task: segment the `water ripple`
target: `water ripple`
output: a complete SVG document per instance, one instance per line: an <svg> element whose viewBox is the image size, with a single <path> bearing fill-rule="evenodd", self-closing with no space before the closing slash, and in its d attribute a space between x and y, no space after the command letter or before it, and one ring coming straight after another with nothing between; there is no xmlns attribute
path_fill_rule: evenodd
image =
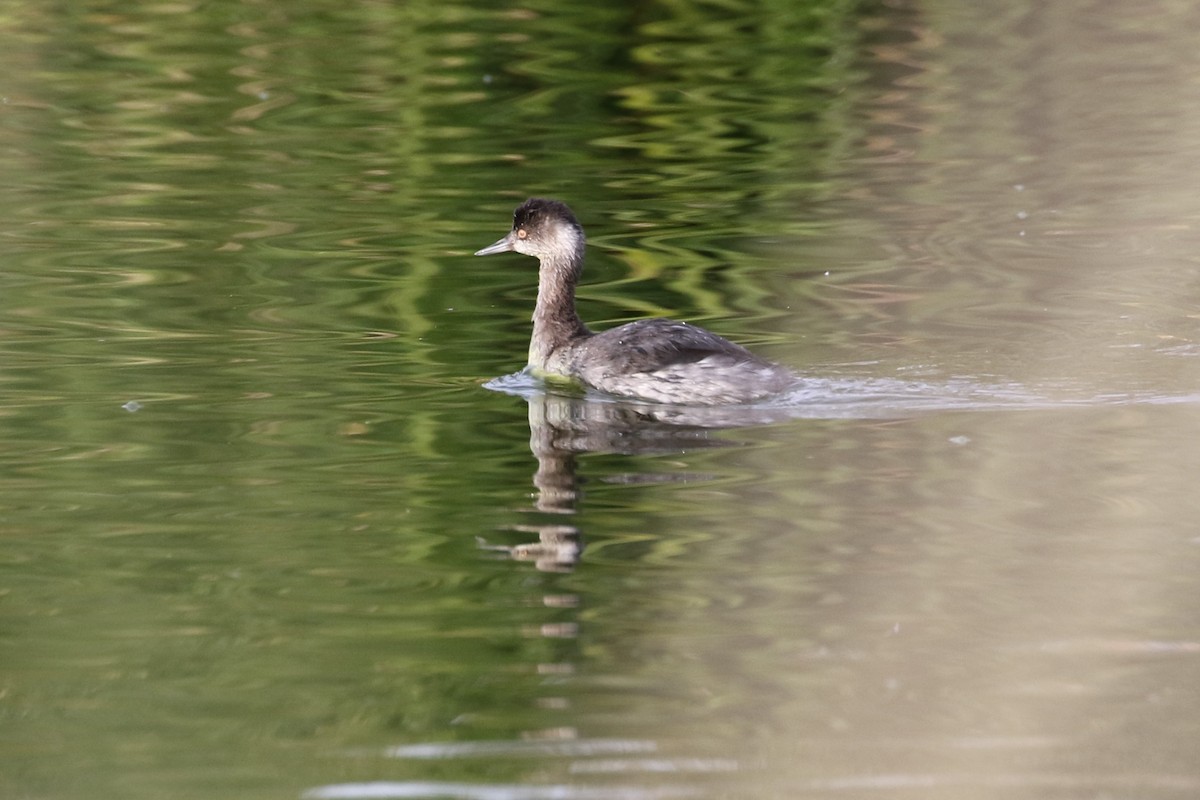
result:
<svg viewBox="0 0 1200 800"><path fill-rule="evenodd" d="M414 782L376 782L337 784L319 787L305 791L301 796L309 800L344 800L394 798L454 798L458 800L657 800L661 798L688 797L696 794L695 790L672 787L649 788L611 786L594 788L565 785L542 786L519 784L480 784L418 781Z"/></svg>
<svg viewBox="0 0 1200 800"><path fill-rule="evenodd" d="M581 756L656 752L657 746L651 741L618 739L572 739L568 740L526 740L454 742L438 742L399 746L387 749L386 755L395 758L431 759L445 758L515 756L527 757L550 756Z"/></svg>

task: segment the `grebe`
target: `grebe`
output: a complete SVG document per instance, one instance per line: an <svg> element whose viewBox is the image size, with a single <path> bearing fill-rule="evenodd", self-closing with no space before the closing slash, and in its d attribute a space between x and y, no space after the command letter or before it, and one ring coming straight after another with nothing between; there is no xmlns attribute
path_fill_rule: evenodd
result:
<svg viewBox="0 0 1200 800"><path fill-rule="evenodd" d="M533 197L515 209L512 230L497 242L474 253L480 256L513 251L540 259L539 280L528 363L538 377L574 380L606 393L647 401L677 404L710 405L747 403L780 393L796 381L795 374L707 330L686 323L659 318L640 320L598 333L590 331L577 314L574 292L582 270L585 250L585 232L567 205L557 201Z"/></svg>

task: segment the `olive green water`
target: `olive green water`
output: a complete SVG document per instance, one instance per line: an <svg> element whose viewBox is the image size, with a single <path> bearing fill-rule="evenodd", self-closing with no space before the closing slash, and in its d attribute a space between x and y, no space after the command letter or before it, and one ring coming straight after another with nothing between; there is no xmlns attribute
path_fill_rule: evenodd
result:
<svg viewBox="0 0 1200 800"><path fill-rule="evenodd" d="M183 2L0 4L0 154L0 781L0 796L28 798L402 797L407 798L1176 798L1200 793L1194 729L1200 710L1200 491L1200 123L1198 13L1189 3L589 3ZM535 192L570 201L592 241L581 312L599 325L658 313L697 321L801 369L809 381L769 425L544 396L519 379L483 384L523 366L536 272L528 258L469 256L505 232L513 205Z"/></svg>

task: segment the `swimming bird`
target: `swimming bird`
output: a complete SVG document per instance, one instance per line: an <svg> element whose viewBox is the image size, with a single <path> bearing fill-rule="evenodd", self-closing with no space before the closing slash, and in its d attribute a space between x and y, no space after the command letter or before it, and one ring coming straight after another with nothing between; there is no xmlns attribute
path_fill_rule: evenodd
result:
<svg viewBox="0 0 1200 800"><path fill-rule="evenodd" d="M583 228L567 205L555 200L533 197L516 208L510 233L474 254L480 256L513 251L538 258L540 265L537 297L527 364L538 377L580 383L605 393L650 402L696 405L745 404L781 393L797 380L793 372L709 331L687 323L660 318L642 319L594 334L579 317L574 294L583 266L586 243Z"/></svg>

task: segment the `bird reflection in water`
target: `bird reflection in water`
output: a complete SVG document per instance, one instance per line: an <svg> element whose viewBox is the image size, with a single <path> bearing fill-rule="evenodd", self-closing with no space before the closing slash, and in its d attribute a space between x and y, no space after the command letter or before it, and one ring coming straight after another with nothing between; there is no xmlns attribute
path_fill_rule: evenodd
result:
<svg viewBox="0 0 1200 800"><path fill-rule="evenodd" d="M560 516L574 514L580 498L579 480L576 473L576 456L583 453L644 454L680 453L704 447L724 447L737 443L715 435L722 430L766 424L790 418L786 409L744 407L679 406L628 402L584 396L572 396L508 386L502 379L489 384L490 389L521 396L527 401L530 432L530 449L538 464L532 480L536 490L534 510ZM480 541L482 549L504 553L515 560L532 562L538 570L564 572L574 569L585 547L579 528L560 519L544 523L510 526L510 530L537 534L539 540L509 547ZM629 484L695 480L707 477L693 473L655 473L626 474L605 480Z"/></svg>

